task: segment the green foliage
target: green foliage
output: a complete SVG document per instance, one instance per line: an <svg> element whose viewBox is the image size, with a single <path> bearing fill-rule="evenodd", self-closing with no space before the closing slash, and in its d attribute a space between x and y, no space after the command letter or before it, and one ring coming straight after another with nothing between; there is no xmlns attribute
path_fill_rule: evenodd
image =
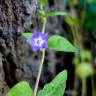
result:
<svg viewBox="0 0 96 96"><path fill-rule="evenodd" d="M76 68L76 75L82 79L88 78L87 77L92 75L93 73L93 69L92 64L85 62L80 63L82 64L78 64L78 66Z"/></svg>
<svg viewBox="0 0 96 96"><path fill-rule="evenodd" d="M40 8L41 9L37 12L39 12L40 16L45 18L46 16L46 18L52 16L62 16L69 15L65 12L59 12L61 11L54 12L50 12L52 11L46 12L44 10L45 5L46 7L47 1L48 0L39 0Z"/></svg>
<svg viewBox="0 0 96 96"><path fill-rule="evenodd" d="M87 11L85 15L85 20L84 25L83 23L84 28L91 29L96 29L96 14L92 13L91 11Z"/></svg>
<svg viewBox="0 0 96 96"><path fill-rule="evenodd" d="M75 52L76 50L76 48L65 38L58 35L54 35L50 37L49 36L48 43L48 48L51 49L58 51L62 51L71 52Z"/></svg>
<svg viewBox="0 0 96 96"><path fill-rule="evenodd" d="M66 16L67 14L67 16L69 15L65 12L56 11L58 12L50 12L52 11L46 13L47 18L48 17L53 16Z"/></svg>
<svg viewBox="0 0 96 96"><path fill-rule="evenodd" d="M78 18L71 16L66 16L64 19L66 23L70 25L70 26L74 26L79 25L80 22Z"/></svg>
<svg viewBox="0 0 96 96"><path fill-rule="evenodd" d="M87 0L88 3L93 3L95 1L93 0Z"/></svg>
<svg viewBox="0 0 96 96"><path fill-rule="evenodd" d="M90 51L88 50L81 50L80 54L82 62L83 61L87 61L85 60L91 61L92 59L92 55Z"/></svg>
<svg viewBox="0 0 96 96"><path fill-rule="evenodd" d="M50 83L45 85L43 89L44 90L39 91L38 95L36 96L63 96L65 90L67 77L67 71L65 70L61 72L54 78L56 79L52 79L54 80Z"/></svg>
<svg viewBox="0 0 96 96"><path fill-rule="evenodd" d="M58 11L54 12L50 11L46 13L42 10L39 10L39 13L41 17L48 17L61 16L67 16L69 15L65 12L60 12Z"/></svg>
<svg viewBox="0 0 96 96"><path fill-rule="evenodd" d="M47 3L47 0L39 0L40 7L42 10L44 6L45 7Z"/></svg>
<svg viewBox="0 0 96 96"><path fill-rule="evenodd" d="M92 29L96 29L96 20L91 20L93 21L89 20L86 22L85 23L84 28Z"/></svg>
<svg viewBox="0 0 96 96"><path fill-rule="evenodd" d="M84 24L82 26L86 29L96 29L96 0L85 0L88 2L85 2L86 4L86 8L85 13L84 16L85 14L84 19ZM84 8L84 0L80 0L80 8L82 13L84 9L82 8Z"/></svg>
<svg viewBox="0 0 96 96"><path fill-rule="evenodd" d="M32 37L32 33L30 32L25 32L27 33L23 32L22 34L24 37L28 39Z"/></svg>
<svg viewBox="0 0 96 96"><path fill-rule="evenodd" d="M7 96L32 96L33 93L31 88L30 87L29 83L25 81L23 81L19 83L14 86L6 95Z"/></svg>
<svg viewBox="0 0 96 96"><path fill-rule="evenodd" d="M38 10L39 14L41 17L45 17L45 13L44 10Z"/></svg>
<svg viewBox="0 0 96 96"><path fill-rule="evenodd" d="M95 15L96 13L96 3L92 2L94 3L89 3L89 7L90 11L94 13Z"/></svg>
<svg viewBox="0 0 96 96"><path fill-rule="evenodd" d="M72 62L76 67L80 62L79 58L77 57L75 57Z"/></svg>

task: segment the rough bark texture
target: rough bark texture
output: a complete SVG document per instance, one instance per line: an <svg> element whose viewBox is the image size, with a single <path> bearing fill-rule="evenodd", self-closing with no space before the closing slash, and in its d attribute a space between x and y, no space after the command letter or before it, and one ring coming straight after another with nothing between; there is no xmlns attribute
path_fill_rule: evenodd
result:
<svg viewBox="0 0 96 96"><path fill-rule="evenodd" d="M32 1L33 0L0 0L0 93L4 94L7 91L8 87L11 87L20 80L22 79L24 73L24 69L23 71L22 67L25 61L26 56L25 52L26 52L28 48L26 46L24 42L24 40L21 35L21 32L32 30L33 22L34 22L34 18L36 10L36 0Z"/></svg>

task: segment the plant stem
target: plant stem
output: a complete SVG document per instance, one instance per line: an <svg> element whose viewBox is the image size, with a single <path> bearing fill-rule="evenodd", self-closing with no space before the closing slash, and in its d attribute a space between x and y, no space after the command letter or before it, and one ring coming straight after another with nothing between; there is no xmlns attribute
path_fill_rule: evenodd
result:
<svg viewBox="0 0 96 96"><path fill-rule="evenodd" d="M36 96L38 88L39 83L42 70L43 66L43 64L45 56L45 49L43 49L42 52L42 58L39 70L36 82L34 90L34 95L32 96Z"/></svg>
<svg viewBox="0 0 96 96"><path fill-rule="evenodd" d="M94 77L92 75L91 79L92 85L92 96L95 96L95 87L94 84L95 86L94 81Z"/></svg>
<svg viewBox="0 0 96 96"><path fill-rule="evenodd" d="M42 34L45 32L46 22L46 20L47 22L46 17L43 18L43 23Z"/></svg>
<svg viewBox="0 0 96 96"><path fill-rule="evenodd" d="M33 96L36 96L38 88L39 83L42 70L44 61L45 55L45 49L42 49L42 57L39 69L37 77L35 86L34 91L34 92ZM43 22L42 35L45 31L46 21L46 18L44 18Z"/></svg>
<svg viewBox="0 0 96 96"><path fill-rule="evenodd" d="M82 81L82 96L86 96L86 80L85 77Z"/></svg>

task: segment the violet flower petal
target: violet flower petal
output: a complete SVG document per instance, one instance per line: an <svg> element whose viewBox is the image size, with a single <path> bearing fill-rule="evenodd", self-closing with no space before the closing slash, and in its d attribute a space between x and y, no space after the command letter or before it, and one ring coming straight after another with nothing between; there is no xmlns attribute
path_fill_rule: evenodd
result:
<svg viewBox="0 0 96 96"><path fill-rule="evenodd" d="M34 45L35 42L34 39L28 39L27 42L29 45Z"/></svg>
<svg viewBox="0 0 96 96"><path fill-rule="evenodd" d="M34 52L38 52L40 49L40 47L36 46L32 47L32 48Z"/></svg>
<svg viewBox="0 0 96 96"><path fill-rule="evenodd" d="M48 34L46 33L42 34L41 36L43 40L47 40L48 36Z"/></svg>
<svg viewBox="0 0 96 96"><path fill-rule="evenodd" d="M40 36L40 32L36 31L35 30L32 36L32 38L38 38Z"/></svg>
<svg viewBox="0 0 96 96"><path fill-rule="evenodd" d="M48 46L46 42L45 41L42 45L42 48L48 48Z"/></svg>

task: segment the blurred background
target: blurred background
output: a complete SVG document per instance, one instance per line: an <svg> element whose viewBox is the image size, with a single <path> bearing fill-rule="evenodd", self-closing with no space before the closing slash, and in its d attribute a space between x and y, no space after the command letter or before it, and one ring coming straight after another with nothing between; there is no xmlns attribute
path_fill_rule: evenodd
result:
<svg viewBox="0 0 96 96"><path fill-rule="evenodd" d="M46 32L48 32L49 36L54 34L58 34L67 38L72 44L78 48L78 50L76 53L66 52L58 52L50 50L46 50L46 56L42 73L39 85L39 89L43 88L45 84L50 82L58 73L65 69L67 69L68 73L68 77L67 81L66 90L64 96L96 96L96 42L96 0L48 0L48 3L45 9L53 11L61 11L66 12L71 15L69 16L64 16L50 17L47 19ZM34 53L28 44L26 44L26 40L27 39L22 36L22 32L33 32L34 29L38 29L41 30L42 26L42 22L40 17L39 17L37 13L39 5L38 4L36 0L4 0L0 0L0 96L4 95L10 88L18 82L24 80L29 81L33 88L34 88L35 83L38 70L41 56L41 54L38 54Z"/></svg>

